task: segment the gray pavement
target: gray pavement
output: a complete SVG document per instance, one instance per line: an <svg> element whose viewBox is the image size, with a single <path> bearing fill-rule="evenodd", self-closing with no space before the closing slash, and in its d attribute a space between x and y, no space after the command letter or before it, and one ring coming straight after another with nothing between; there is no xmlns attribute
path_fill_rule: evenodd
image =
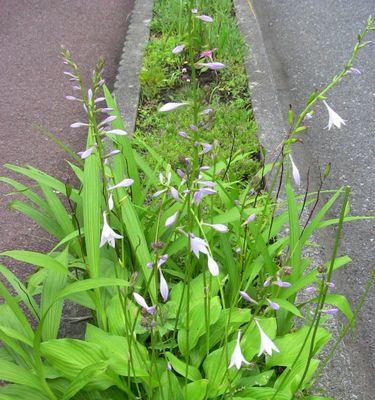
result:
<svg viewBox="0 0 375 400"><path fill-rule="evenodd" d="M357 34L361 31L368 16L375 13L375 0L350 1L346 0L318 0L314 1L300 0L252 0L254 11L261 28L261 32L272 71L278 101L285 113L291 103L296 111L302 109L310 92L316 88L322 88L347 60L355 43ZM332 170L327 186L332 188L349 184L352 190L351 213L358 215L374 215L375 141L374 135L375 127L374 117L375 113L375 46L370 44L360 55L355 66L362 71L362 76L347 78L328 95L328 102L348 124L341 129L325 130L329 117L323 105L317 107L317 115L308 132L303 137L304 144L298 148L295 158L302 171L311 166L316 186L316 171L328 162L332 162ZM345 347L350 358L350 371L349 394L346 385L338 399L371 400L375 398L375 313L375 292L373 288L362 312L355 337L346 339ZM358 301L370 271L375 264L374 250L375 222L364 221L346 225L341 252L349 255L354 262L335 276L336 289L345 293L355 305ZM329 258L332 242L327 234L319 238L324 247L326 258ZM338 371L331 371L332 383L338 393L343 382L333 380L339 375ZM332 368L341 369L345 364L335 363ZM369 36L369 40L375 40L373 31Z"/></svg>
<svg viewBox="0 0 375 400"><path fill-rule="evenodd" d="M113 88L131 11L135 0L33 0L0 0L0 79L1 95L0 118L1 122L0 137L0 175L10 174L2 165L6 163L31 164L63 179L67 178L69 169L65 160L65 153L50 140L39 133L35 125L41 126L56 134L76 151L82 150L85 145L85 135L83 130L78 132L70 128L70 124L83 118L82 112L77 104L65 100L64 96L71 93L69 82L62 73L64 69L59 53L60 45L65 45L71 52L76 62L82 67L84 78L87 79L99 56L103 56L107 60L104 75L110 88ZM50 249L52 244L49 237L27 219L8 210L7 205L9 198L4 196L10 189L5 185L0 183L0 251L15 248L42 250ZM28 272L26 266L13 266L19 276L25 277Z"/></svg>

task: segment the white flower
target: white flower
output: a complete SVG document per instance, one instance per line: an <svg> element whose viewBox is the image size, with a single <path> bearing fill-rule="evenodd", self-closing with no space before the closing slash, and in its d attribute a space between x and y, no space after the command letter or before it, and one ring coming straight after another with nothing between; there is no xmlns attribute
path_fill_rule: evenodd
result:
<svg viewBox="0 0 375 400"><path fill-rule="evenodd" d="M107 213L103 212L103 227L101 236L100 247L104 246L107 242L113 249L115 246L115 239L122 239L123 237L112 230L107 221L106 214Z"/></svg>
<svg viewBox="0 0 375 400"><path fill-rule="evenodd" d="M209 254L208 249L208 245L206 241L192 234L190 234L190 246L191 250L196 256L198 259L200 253Z"/></svg>
<svg viewBox="0 0 375 400"><path fill-rule="evenodd" d="M204 22L211 23L213 22L213 18L207 15L200 15L195 17L198 19L199 19Z"/></svg>
<svg viewBox="0 0 375 400"><path fill-rule="evenodd" d="M260 350L258 356L258 358L261 354L265 353L269 355L270 356L272 355L272 351L279 352L279 350L269 337L268 337L262 329L257 320L255 320L255 322L259 330L260 334L261 343L260 346Z"/></svg>
<svg viewBox="0 0 375 400"><path fill-rule="evenodd" d="M292 172L293 178L295 182L295 184L299 187L301 183L299 170L294 162L291 154L289 154L289 156L292 166Z"/></svg>
<svg viewBox="0 0 375 400"><path fill-rule="evenodd" d="M128 135L128 132L125 131L121 129L112 129L114 130L105 131L105 134L111 134L120 136L124 136Z"/></svg>
<svg viewBox="0 0 375 400"><path fill-rule="evenodd" d="M113 196L112 193L109 195L108 202L108 206L109 210L113 210L114 206Z"/></svg>
<svg viewBox="0 0 375 400"><path fill-rule="evenodd" d="M215 224L203 223L203 225L211 227L213 229L218 232L225 233L229 231L229 229L226 225L222 224Z"/></svg>
<svg viewBox="0 0 375 400"><path fill-rule="evenodd" d="M239 331L238 334L237 338L237 342L231 357L231 360L229 365L228 368L230 368L234 366L239 370L241 368L242 364L246 364L249 365L250 363L245 359L243 355L240 347L241 331Z"/></svg>
<svg viewBox="0 0 375 400"><path fill-rule="evenodd" d="M134 182L134 180L132 179L124 179L124 180L113 186L109 187L108 188L109 191L112 190L122 187L126 187L124 188L131 186Z"/></svg>
<svg viewBox="0 0 375 400"><path fill-rule="evenodd" d="M213 276L218 276L219 274L219 268L217 263L208 253L208 268L210 272Z"/></svg>
<svg viewBox="0 0 375 400"><path fill-rule="evenodd" d="M81 159L85 159L89 157L96 148L97 146L96 142L94 145L84 151L76 153L79 155Z"/></svg>
<svg viewBox="0 0 375 400"><path fill-rule="evenodd" d="M165 223L165 227L169 227L173 225L176 222L178 214L178 210L177 212L173 214L173 215L168 218L167 219Z"/></svg>
<svg viewBox="0 0 375 400"><path fill-rule="evenodd" d="M172 111L181 107L188 105L188 103L186 102L179 103L173 102L169 102L171 103L167 103L160 108L159 111L160 112L167 112Z"/></svg>
<svg viewBox="0 0 375 400"><path fill-rule="evenodd" d="M323 102L327 109L329 114L328 130L330 130L333 125L340 129L342 124L345 125L345 120L344 120L329 106L325 100L323 100Z"/></svg>

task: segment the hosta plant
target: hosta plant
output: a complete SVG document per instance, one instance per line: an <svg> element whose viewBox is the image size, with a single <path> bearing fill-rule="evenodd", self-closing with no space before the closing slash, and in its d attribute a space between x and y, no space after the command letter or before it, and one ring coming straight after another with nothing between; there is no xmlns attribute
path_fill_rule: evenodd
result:
<svg viewBox="0 0 375 400"><path fill-rule="evenodd" d="M72 154L71 166L77 184L64 182L30 166L6 165L9 169L32 180L33 184L28 187L10 178L1 178L26 200L14 200L10 206L31 218L56 239L56 246L47 254L21 250L6 251L1 255L36 266L35 271L24 284L4 266L0 266L5 283L0 283L0 294L5 301L0 306L0 379L8 383L0 388L0 399L56 400L81 399L238 399L257 400L324 399L310 394L312 386L321 372L318 355L332 338L325 322L340 310L348 320L343 332L353 325L357 310L353 313L346 298L338 293L332 282L332 273L350 262L349 257L337 255L343 222L360 218L348 215L349 190L345 188L325 192L327 200L317 209L317 199L323 192L296 195L295 186L300 184L300 175L291 155L291 147L305 128L305 122L317 103L324 100L328 90L353 71L353 61L373 23L369 20L347 65L325 88L312 94L301 114L296 118L290 113L290 132L278 148L279 156L248 181L241 181L232 173L232 166L248 155L233 153L229 160L221 156L219 143L207 143L200 122L211 110L200 101L199 76L202 70L210 70L219 76L225 65L219 61L206 62L196 57L212 17L193 9L187 15L188 29L181 45L173 49L175 56L187 51L191 73L191 88L186 101L162 104L159 111L178 113L180 108L191 109L191 126L178 136L192 151L193 157L182 156L184 167L175 171L150 146L127 134L115 101L101 78L102 60L97 64L90 89L84 87L78 68L67 50L63 51L66 72L81 95L68 97L84 106L88 118L71 126L87 130L87 147L78 155ZM303 250L311 244L313 232L337 224L335 244L332 256L325 265L313 266ZM68 300L81 306L85 316L90 315L81 339L59 336L64 303ZM328 218L329 213L337 203L342 205L338 218ZM343 123L329 107L330 126ZM284 184L285 200L278 198ZM268 175L269 189L263 184Z"/></svg>

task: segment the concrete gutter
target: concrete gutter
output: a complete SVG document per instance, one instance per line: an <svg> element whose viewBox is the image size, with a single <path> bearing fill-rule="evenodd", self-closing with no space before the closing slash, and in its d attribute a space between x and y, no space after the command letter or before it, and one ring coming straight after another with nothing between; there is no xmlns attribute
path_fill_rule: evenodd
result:
<svg viewBox="0 0 375 400"><path fill-rule="evenodd" d="M283 86L282 69L278 67L277 61L268 53L263 34L254 9L250 0L234 0L235 10L239 28L246 42L245 66L247 71L253 106L254 115L258 126L258 135L260 143L267 150L266 162L272 161L276 154L275 150L278 144L281 143L288 128L286 104L289 104L289 90ZM364 393L362 383L355 380L353 374L350 349L342 342L330 364L318 383L317 386L329 395L341 400L368 399L358 394ZM325 261L325 252L321 249L311 248L305 256L311 257L313 266L322 265ZM337 337L340 329L340 323L335 319L331 319L329 328L335 338ZM297 159L310 160L302 146L297 146L298 153ZM316 242L321 243L322 238L314 238ZM312 174L317 173L312 167Z"/></svg>
<svg viewBox="0 0 375 400"><path fill-rule="evenodd" d="M153 15L153 0L136 0L132 14L131 19L123 49L123 51L116 80L114 87L114 93L125 124L126 129L130 133L134 132L140 93L140 85L139 76L143 62L144 50L149 40L150 28L149 26Z"/></svg>

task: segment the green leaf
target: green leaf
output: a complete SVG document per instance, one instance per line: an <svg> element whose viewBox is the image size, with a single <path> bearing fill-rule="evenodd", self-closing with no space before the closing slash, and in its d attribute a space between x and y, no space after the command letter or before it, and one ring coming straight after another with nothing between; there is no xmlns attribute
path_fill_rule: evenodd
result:
<svg viewBox="0 0 375 400"><path fill-rule="evenodd" d="M280 351L279 353L274 352L266 361L267 368L275 366L283 366L287 367L292 365L302 347L304 341L309 330L309 326L305 326L296 331L298 332L291 333L275 339L275 343ZM319 327L316 334L315 343L319 343L318 348L315 348L313 354L316 354L325 343L330 339L331 335L328 331L323 328ZM301 360L305 360L308 356L312 335L310 334L305 345L300 357Z"/></svg>
<svg viewBox="0 0 375 400"><path fill-rule="evenodd" d="M189 399L200 400L204 400L206 395L208 381L204 379L200 380L198 380L187 385L187 394L186 398Z"/></svg>
<svg viewBox="0 0 375 400"><path fill-rule="evenodd" d="M129 286L128 281L122 279L114 278L106 278L91 278L80 281L77 281L68 285L57 294L56 298L58 299L67 297L75 293L94 289L102 287L113 286L121 286L119 287Z"/></svg>
<svg viewBox="0 0 375 400"><path fill-rule="evenodd" d="M69 400L95 378L105 372L108 367L108 362L99 362L88 366L84 368L70 384L63 396L62 400Z"/></svg>
<svg viewBox="0 0 375 400"><path fill-rule="evenodd" d="M186 364L185 362L180 360L170 352L166 352L166 356L168 360L171 364L174 370L181 375L185 377L186 376L189 380L193 381L197 381L202 379L201 375L198 369L190 365L188 367L188 371L187 376L186 373Z"/></svg>
<svg viewBox="0 0 375 400"><path fill-rule="evenodd" d="M295 305L288 301L282 298L274 298L270 299L274 302L276 302L280 307L280 308L284 309L301 318L304 318L300 311Z"/></svg>
<svg viewBox="0 0 375 400"><path fill-rule="evenodd" d="M43 391L42 388L39 377L33 374L27 370L15 364L2 359L0 365L0 379L5 381L22 385Z"/></svg>
<svg viewBox="0 0 375 400"><path fill-rule="evenodd" d="M186 319L183 323L183 327L178 332L177 338L179 347L181 352L186 356L195 347L198 342L200 336L202 336L205 332L206 327L205 324L205 305L204 300L191 308L189 315L189 348L186 347L187 342L187 338ZM211 299L210 310L210 325L214 324L218 319L220 315L221 310L220 297L216 296Z"/></svg>
<svg viewBox="0 0 375 400"><path fill-rule="evenodd" d="M60 324L63 305L63 299L59 300L56 299L56 294L66 285L68 266L68 248L66 248L63 253L59 254L57 260L66 268L66 272L58 272L49 270L43 284L41 299L41 314L44 318L43 322L42 337L43 340L55 339L57 336Z"/></svg>
<svg viewBox="0 0 375 400"><path fill-rule="evenodd" d="M14 259L20 261L37 266L45 268L58 273L63 273L67 274L67 270L65 266L52 257L44 254L35 252L20 250L13 250L0 253L0 255L6 256Z"/></svg>
<svg viewBox="0 0 375 400"><path fill-rule="evenodd" d="M101 213L101 199L102 195L101 191L100 174L100 157L99 153L95 151L91 156L85 159L84 169L83 198L83 216L85 232L85 239L87 255L88 271L90 278L99 278L99 257L100 251L99 247L100 241ZM91 128L89 129L87 145L88 147L92 146L95 142L94 134Z"/></svg>

